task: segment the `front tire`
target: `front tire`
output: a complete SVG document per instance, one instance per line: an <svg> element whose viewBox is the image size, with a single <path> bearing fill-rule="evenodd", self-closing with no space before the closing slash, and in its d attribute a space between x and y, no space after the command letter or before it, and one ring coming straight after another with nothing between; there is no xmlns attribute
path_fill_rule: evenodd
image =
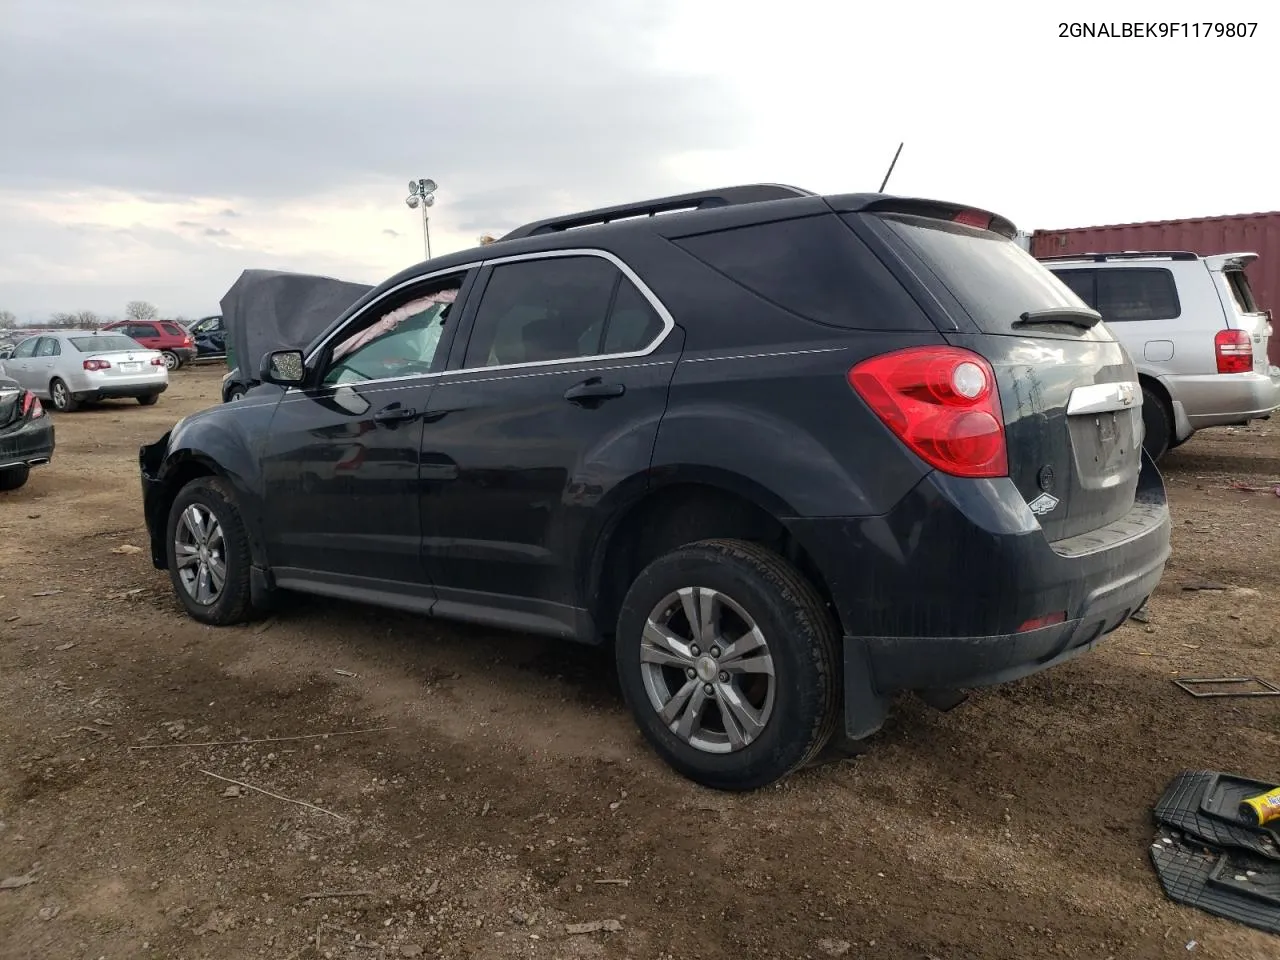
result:
<svg viewBox="0 0 1280 960"><path fill-rule="evenodd" d="M50 400L56 412L74 412L80 405L64 381L59 378L54 378L50 384Z"/></svg>
<svg viewBox="0 0 1280 960"><path fill-rule="evenodd" d="M26 484L30 473L30 467L26 465L21 465L16 467L0 470L0 491L10 491L19 489Z"/></svg>
<svg viewBox="0 0 1280 960"><path fill-rule="evenodd" d="M665 761L687 778L717 790L752 790L778 781L817 756L837 728L840 701L839 638L835 623L814 587L786 559L758 545L740 540L707 540L677 549L655 560L639 574L624 600L617 627L616 658L623 694L644 736Z"/></svg>
<svg viewBox="0 0 1280 960"><path fill-rule="evenodd" d="M254 612L250 591L250 570L252 561L245 524L229 484L220 478L202 477L189 482L179 493L170 509L166 532L169 574L176 594L192 618L211 625L224 626L249 620Z"/></svg>

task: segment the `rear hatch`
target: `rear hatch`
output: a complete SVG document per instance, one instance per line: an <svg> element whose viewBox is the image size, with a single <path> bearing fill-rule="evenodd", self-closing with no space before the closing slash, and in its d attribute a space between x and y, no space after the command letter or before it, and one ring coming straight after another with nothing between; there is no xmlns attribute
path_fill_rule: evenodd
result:
<svg viewBox="0 0 1280 960"><path fill-rule="evenodd" d="M1268 373L1270 364L1268 353L1269 340L1273 332L1269 317L1256 303L1245 269L1258 258L1256 254L1247 253L1212 256L1205 258L1208 267L1214 276L1218 293L1224 307L1229 327L1249 333L1252 343L1255 372Z"/></svg>
<svg viewBox="0 0 1280 960"><path fill-rule="evenodd" d="M1133 508L1141 465L1142 417L1137 371L1126 352L1092 310L1041 264L1003 233L981 227L992 220L988 214L960 214L960 219L977 225L934 217L888 213L877 215L881 231L938 301L945 339L984 356L996 374L1006 433L1010 476L1051 542L1087 533L1123 517Z"/></svg>

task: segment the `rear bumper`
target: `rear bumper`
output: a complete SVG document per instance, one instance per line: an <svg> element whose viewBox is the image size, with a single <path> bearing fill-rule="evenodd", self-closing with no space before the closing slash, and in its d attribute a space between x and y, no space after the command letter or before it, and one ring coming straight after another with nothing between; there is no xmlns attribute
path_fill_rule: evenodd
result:
<svg viewBox="0 0 1280 960"><path fill-rule="evenodd" d="M103 384L75 390L73 394L77 401L93 401L107 399L135 398L163 393L167 390L168 385L167 381L138 382L119 384Z"/></svg>
<svg viewBox="0 0 1280 960"><path fill-rule="evenodd" d="M1214 426L1232 424L1269 415L1280 406L1280 379L1273 379L1269 374L1257 372L1245 374L1189 375L1185 376L1170 375L1160 378L1173 400L1181 405L1191 429L1196 430Z"/></svg>
<svg viewBox="0 0 1280 960"><path fill-rule="evenodd" d="M887 516L857 520L842 518L788 520L789 527L817 564L842 620L845 636L846 734L865 737L883 722L888 697L899 691L969 688L1003 682L1044 670L1088 650L1140 608L1159 583L1170 552L1170 523L1163 481L1145 454L1134 508L1126 517L1090 534L1051 544L1009 481L967 481L931 474ZM1063 613L1063 622L1025 631L1020 628L1030 620Z"/></svg>
<svg viewBox="0 0 1280 960"><path fill-rule="evenodd" d="M46 463L52 458L55 446L55 436L52 418L47 415L38 419L25 422L17 428L0 428L0 469L26 465L32 466Z"/></svg>

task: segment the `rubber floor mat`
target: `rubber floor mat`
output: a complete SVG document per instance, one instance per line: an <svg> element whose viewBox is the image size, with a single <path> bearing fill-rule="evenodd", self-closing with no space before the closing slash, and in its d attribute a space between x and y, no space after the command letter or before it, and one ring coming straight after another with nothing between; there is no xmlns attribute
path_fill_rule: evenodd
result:
<svg viewBox="0 0 1280 960"><path fill-rule="evenodd" d="M1208 771L1193 771L1180 774L1172 781L1153 810L1157 823L1174 828L1214 846L1249 851L1259 856L1280 861L1280 833L1273 824L1265 827L1255 826L1241 819L1238 810L1241 800L1275 789L1274 784Z"/></svg>
<svg viewBox="0 0 1280 960"><path fill-rule="evenodd" d="M1174 829L1161 826L1151 847L1151 857L1163 889L1170 899L1266 932L1280 934L1280 862L1238 849L1223 850L1211 847Z"/></svg>

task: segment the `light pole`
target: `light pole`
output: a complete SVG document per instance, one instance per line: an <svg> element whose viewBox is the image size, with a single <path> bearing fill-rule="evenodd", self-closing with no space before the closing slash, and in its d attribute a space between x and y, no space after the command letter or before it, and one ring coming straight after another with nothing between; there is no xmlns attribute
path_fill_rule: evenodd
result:
<svg viewBox="0 0 1280 960"><path fill-rule="evenodd" d="M431 260L431 250L429 232L429 219L428 210L435 202L435 192L437 188L436 182L427 178L409 182L409 194L405 202L410 209L421 208L423 224L424 243L426 259Z"/></svg>

